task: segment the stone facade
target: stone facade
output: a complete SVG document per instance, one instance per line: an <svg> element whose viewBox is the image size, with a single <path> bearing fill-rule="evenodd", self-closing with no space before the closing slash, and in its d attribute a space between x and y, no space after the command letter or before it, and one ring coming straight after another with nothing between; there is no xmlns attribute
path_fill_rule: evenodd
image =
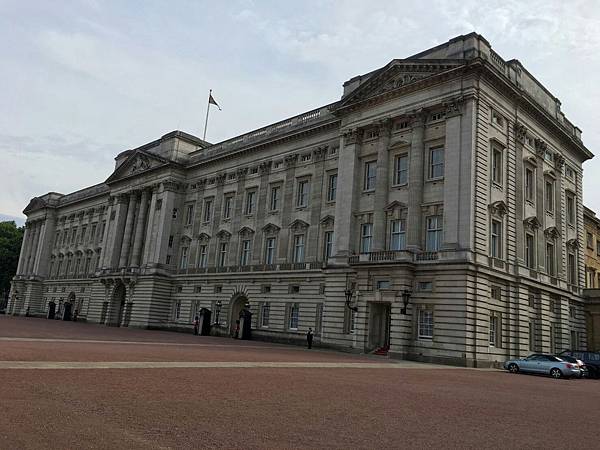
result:
<svg viewBox="0 0 600 450"><path fill-rule="evenodd" d="M583 251L582 163L593 156L581 141L581 131L562 114L559 102L516 60L504 61L482 36L472 33L405 59L398 59L377 70L348 80L340 101L213 145L178 131L116 157L116 169L105 182L68 195L52 193L33 199L26 209L27 230L9 309L13 314L44 314L50 302L72 304L79 317L100 324L187 330L197 311L212 312L213 332L228 333L239 316L256 338L300 342L310 326L316 331L316 344L365 353L383 347L391 356L480 367L533 351L558 351L568 347L586 347L582 290L585 280Z"/></svg>
<svg viewBox="0 0 600 450"><path fill-rule="evenodd" d="M584 206L584 224L586 237L585 240L585 262L586 288L583 293L586 298L586 314L587 342L588 349L595 351L600 351L600 220L593 211Z"/></svg>

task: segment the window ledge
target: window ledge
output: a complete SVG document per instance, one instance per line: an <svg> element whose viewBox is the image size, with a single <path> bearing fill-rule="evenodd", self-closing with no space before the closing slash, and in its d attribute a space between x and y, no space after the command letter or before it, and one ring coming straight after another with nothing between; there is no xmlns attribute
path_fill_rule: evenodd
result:
<svg viewBox="0 0 600 450"><path fill-rule="evenodd" d="M444 176L442 176L440 177L429 178L425 181L427 182L436 183L434 182L442 181L444 180Z"/></svg>
<svg viewBox="0 0 600 450"><path fill-rule="evenodd" d="M404 182L406 183L393 184L392 187L393 188L397 188L397 189L401 188L405 188L408 187L408 182Z"/></svg>
<svg viewBox="0 0 600 450"><path fill-rule="evenodd" d="M362 192L364 194L370 194L375 193L375 189L363 189Z"/></svg>

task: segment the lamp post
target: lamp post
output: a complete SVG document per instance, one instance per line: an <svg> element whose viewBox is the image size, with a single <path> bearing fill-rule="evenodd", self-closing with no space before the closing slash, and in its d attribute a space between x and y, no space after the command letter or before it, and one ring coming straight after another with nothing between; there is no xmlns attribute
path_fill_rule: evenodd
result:
<svg viewBox="0 0 600 450"><path fill-rule="evenodd" d="M222 304L221 300L217 300L215 304L216 322L215 321L216 326L220 326L219 323L219 317L222 306Z"/></svg>
<svg viewBox="0 0 600 450"><path fill-rule="evenodd" d="M406 315L407 313L407 307L410 301L410 299L412 292L409 290L403 290L401 294L403 303L403 307L401 310L401 314Z"/></svg>
<svg viewBox="0 0 600 450"><path fill-rule="evenodd" d="M345 303L346 307L355 312L359 311L357 306L351 306L352 299L354 294L354 290L351 288L349 288L345 290L346 303L345 301Z"/></svg>

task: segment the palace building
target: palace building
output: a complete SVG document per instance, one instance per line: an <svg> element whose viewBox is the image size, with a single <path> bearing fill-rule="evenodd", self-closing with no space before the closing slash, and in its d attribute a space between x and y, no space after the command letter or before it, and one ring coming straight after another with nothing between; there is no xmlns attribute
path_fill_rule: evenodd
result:
<svg viewBox="0 0 600 450"><path fill-rule="evenodd" d="M404 59L395 59L378 69L344 82L341 100L213 145L179 130L116 156L114 172L103 182L66 195L52 192L32 199L26 209L26 232L8 309L11 314L47 315L55 309L59 315L114 326L188 330L197 313L214 334L229 334L240 319L242 336L284 342L304 342L309 326L315 331L315 344L358 352L377 351L395 357L470 366L486 366L531 352L587 347L583 290L585 285L582 163L594 155L582 143L580 130L561 113L561 103L517 60L504 60L481 35L471 33Z"/></svg>

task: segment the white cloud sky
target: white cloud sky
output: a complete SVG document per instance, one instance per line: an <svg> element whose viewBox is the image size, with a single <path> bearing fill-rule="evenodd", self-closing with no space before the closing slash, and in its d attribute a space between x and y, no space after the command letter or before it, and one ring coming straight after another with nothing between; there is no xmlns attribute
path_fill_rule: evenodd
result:
<svg viewBox="0 0 600 450"><path fill-rule="evenodd" d="M50 191L67 193L104 180L112 172L114 155L128 148L136 147L176 128L201 136L208 88L224 109L212 114L207 139L216 142L339 99L343 81L462 34L474 31L483 34L505 59L518 58L561 102L566 115L583 130L584 143L594 152L600 153L600 130L596 126L600 89L596 81L600 66L600 3L593 1L493 1L463 0L459 2L436 0L428 2L403 0L380 2L348 1L313 1L295 2L236 0L227 2L191 1L154 2L74 1L50 2L42 1L0 0L0 134L1 180L0 213L19 216L31 197ZM585 203L599 211L600 157L585 164Z"/></svg>

